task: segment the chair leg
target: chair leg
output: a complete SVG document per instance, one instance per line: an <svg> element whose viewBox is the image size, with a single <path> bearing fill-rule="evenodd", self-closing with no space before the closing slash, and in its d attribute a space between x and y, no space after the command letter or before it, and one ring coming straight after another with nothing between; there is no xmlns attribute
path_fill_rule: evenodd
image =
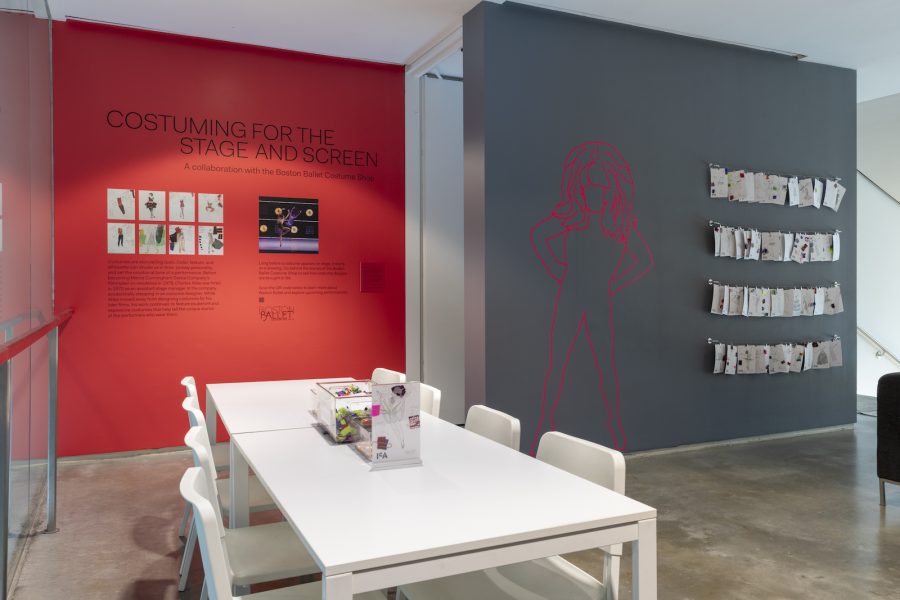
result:
<svg viewBox="0 0 900 600"><path fill-rule="evenodd" d="M192 560L196 545L197 537L196 528L191 525L184 549L184 553L182 561L178 590L181 592L185 590Z"/></svg>
<svg viewBox="0 0 900 600"><path fill-rule="evenodd" d="M190 504L185 502L185 507L182 518L180 526L178 532L178 537L183 540L187 539L185 535L189 520L191 515Z"/></svg>
<svg viewBox="0 0 900 600"><path fill-rule="evenodd" d="M882 506L886 506L885 493L885 480L883 479L879 479L880 493L880 505Z"/></svg>
<svg viewBox="0 0 900 600"><path fill-rule="evenodd" d="M193 530L194 526L193 520L191 520L188 525L187 530L185 541L185 547L183 550L183 554L182 559L179 565L179 578L182 574L185 560L185 556L187 552L187 542L193 534Z"/></svg>

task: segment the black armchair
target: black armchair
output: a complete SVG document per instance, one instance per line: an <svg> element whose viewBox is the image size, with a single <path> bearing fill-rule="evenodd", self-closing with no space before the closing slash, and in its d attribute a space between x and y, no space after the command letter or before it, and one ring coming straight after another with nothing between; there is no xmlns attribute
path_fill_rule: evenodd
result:
<svg viewBox="0 0 900 600"><path fill-rule="evenodd" d="M877 390L877 474L879 478L880 494L880 505L885 506L885 482L900 485L900 372L883 375L879 380Z"/></svg>

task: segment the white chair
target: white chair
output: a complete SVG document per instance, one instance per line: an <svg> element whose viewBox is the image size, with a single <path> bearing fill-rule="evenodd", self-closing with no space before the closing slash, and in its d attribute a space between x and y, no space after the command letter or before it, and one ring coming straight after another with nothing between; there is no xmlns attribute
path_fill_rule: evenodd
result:
<svg viewBox="0 0 900 600"><path fill-rule="evenodd" d="M404 373L384 368L374 368L371 379L373 383L378 384L401 383L406 383L406 377Z"/></svg>
<svg viewBox="0 0 900 600"><path fill-rule="evenodd" d="M520 447L520 437L521 427L518 419L500 411L481 405L472 405L469 410L466 418L465 429L518 451Z"/></svg>
<svg viewBox="0 0 900 600"><path fill-rule="evenodd" d="M185 437L185 442L191 449L197 464L206 480L206 488L210 490L209 499L212 504L218 533L231 558L228 567L229 580L232 586L243 586L266 581L272 581L314 573L319 570L288 523L283 521L269 524L231 529L224 529L218 483L211 468L206 433L201 427L193 427ZM181 576L179 592L184 590L190 560ZM190 545L200 532L193 526Z"/></svg>
<svg viewBox="0 0 900 600"><path fill-rule="evenodd" d="M219 515L229 513L231 502L229 480L219 479L212 463L207 434L201 413L199 417L200 423L190 429L185 438L185 443L192 449L195 465L209 471L210 475L210 484L216 491L216 497L220 511ZM250 512L260 512L274 510L276 506L257 478L250 476L248 480L248 499ZM186 542L179 572L179 591L184 591L193 558L197 533L192 525L188 530ZM189 405L189 397L183 405Z"/></svg>
<svg viewBox="0 0 900 600"><path fill-rule="evenodd" d="M459 598L474 598L496 600L616 600L618 596L618 584L622 545L604 548L603 584L559 556L555 556L403 586L399 588L397 598L411 600L451 600ZM548 432L541 437L536 458L620 493L624 493L625 475L625 462L621 452L557 432Z"/></svg>
<svg viewBox="0 0 900 600"><path fill-rule="evenodd" d="M217 444L215 439L210 439L210 445L212 449L214 460L217 470L222 471L228 470L229 464L229 449L227 444ZM193 399L192 405L200 412L199 398L196 385L195 380L192 376L186 376L181 380L181 384L185 387L187 398ZM196 425L192 420L189 425L192 427ZM191 418L191 413L189 412L189 421Z"/></svg>
<svg viewBox="0 0 900 600"><path fill-rule="evenodd" d="M198 393L196 384L194 376L185 376L180 382L185 388L187 396L198 398Z"/></svg>
<svg viewBox="0 0 900 600"><path fill-rule="evenodd" d="M224 471L228 469L229 463L228 449L227 445L218 445L212 444L213 450L213 454L217 470ZM200 411L199 400L195 378L192 376L184 376L180 382L184 387L188 398L193 399L193 404L199 412ZM178 533L178 537L185 540L186 530L190 517L190 506L186 503ZM196 425L190 412L188 414L190 428Z"/></svg>
<svg viewBox="0 0 900 600"><path fill-rule="evenodd" d="M420 411L436 417L440 417L441 395L441 390L421 382L420 387Z"/></svg>
<svg viewBox="0 0 900 600"><path fill-rule="evenodd" d="M322 596L321 582L317 582L235 597L231 588L235 584L234 575L236 564L240 561L235 551L232 532L261 529L258 527L244 528L237 530L225 530L216 511L216 504L213 499L208 477L199 467L188 468L180 483L181 494L192 507L206 579L204 586L212 600L320 600ZM286 555L295 550L261 536L258 540L250 544L255 551L254 560L281 560L277 555ZM384 600L380 593L354 594L354 600ZM300 551L303 546L297 541Z"/></svg>

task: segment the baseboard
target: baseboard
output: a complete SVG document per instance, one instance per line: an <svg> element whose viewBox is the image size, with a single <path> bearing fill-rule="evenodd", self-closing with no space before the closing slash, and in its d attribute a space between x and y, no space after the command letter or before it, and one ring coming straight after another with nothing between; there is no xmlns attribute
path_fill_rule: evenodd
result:
<svg viewBox="0 0 900 600"><path fill-rule="evenodd" d="M58 460L61 463L104 460L113 459L130 458L149 455L174 453L188 450L187 446L177 446L164 448L128 451L108 453L92 454L62 457Z"/></svg>
<svg viewBox="0 0 900 600"><path fill-rule="evenodd" d="M824 434L853 429L855 428L855 423L812 429L732 439L684 445L668 448L640 451L626 454L627 459L637 459L650 456L687 452L719 447L739 445L812 435Z"/></svg>

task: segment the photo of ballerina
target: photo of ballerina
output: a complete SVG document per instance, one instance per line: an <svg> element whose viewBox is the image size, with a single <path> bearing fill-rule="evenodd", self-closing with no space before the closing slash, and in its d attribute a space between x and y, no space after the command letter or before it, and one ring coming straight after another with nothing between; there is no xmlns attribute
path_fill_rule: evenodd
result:
<svg viewBox="0 0 900 600"><path fill-rule="evenodd" d="M259 253L292 253L319 254L319 208L317 199L287 198L259 196Z"/></svg>

